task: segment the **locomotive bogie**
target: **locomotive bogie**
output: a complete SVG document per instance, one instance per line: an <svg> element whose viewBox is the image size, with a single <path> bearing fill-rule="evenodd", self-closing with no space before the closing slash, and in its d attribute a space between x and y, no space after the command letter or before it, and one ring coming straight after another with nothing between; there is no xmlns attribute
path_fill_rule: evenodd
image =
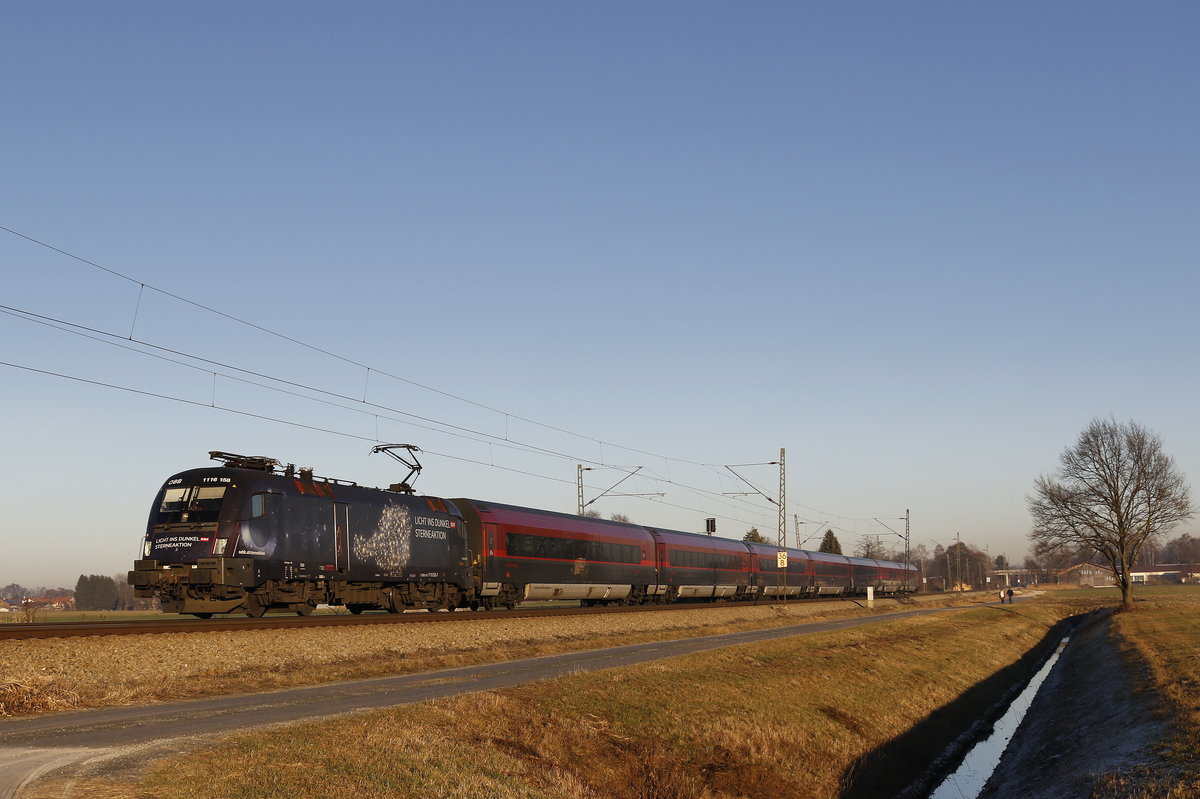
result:
<svg viewBox="0 0 1200 799"><path fill-rule="evenodd" d="M247 563L235 563L228 566L212 561L224 561L229 559L205 559L205 564L168 564L161 566L154 559L135 561L135 569L128 574L128 581L134 588L135 595L141 597L158 597L163 612L209 615L236 611L244 602Z"/></svg>
<svg viewBox="0 0 1200 799"><path fill-rule="evenodd" d="M394 595L403 608L435 610L445 609L450 610L466 606L467 594L458 586L445 583L402 583L394 587Z"/></svg>

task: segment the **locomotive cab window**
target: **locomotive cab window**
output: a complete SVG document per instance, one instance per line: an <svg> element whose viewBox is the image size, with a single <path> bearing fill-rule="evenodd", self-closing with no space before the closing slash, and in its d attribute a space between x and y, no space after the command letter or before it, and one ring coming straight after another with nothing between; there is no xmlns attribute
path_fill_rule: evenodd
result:
<svg viewBox="0 0 1200 799"><path fill-rule="evenodd" d="M168 488L164 493L162 502L159 508L159 514L178 514L183 512L187 506L187 495L193 489L190 487L177 488Z"/></svg>
<svg viewBox="0 0 1200 799"><path fill-rule="evenodd" d="M164 491L163 498L157 513L156 523L165 524L186 522L195 523L208 523L217 521L226 486L187 486L169 488Z"/></svg>

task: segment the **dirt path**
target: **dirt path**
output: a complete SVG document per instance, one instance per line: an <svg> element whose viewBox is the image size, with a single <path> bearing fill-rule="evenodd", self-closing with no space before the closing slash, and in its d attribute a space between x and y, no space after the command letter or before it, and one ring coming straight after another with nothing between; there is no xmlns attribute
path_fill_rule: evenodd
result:
<svg viewBox="0 0 1200 799"><path fill-rule="evenodd" d="M1067 799L1091 797L1093 784L1097 775L1125 770L1148 759L1147 747L1165 734L1165 722L1154 717L1151 698L1135 691L1129 667L1110 637L1111 613L1106 613L1075 631L1058 664L1047 678L991 778L980 795L980 799L1019 797L1026 799Z"/></svg>

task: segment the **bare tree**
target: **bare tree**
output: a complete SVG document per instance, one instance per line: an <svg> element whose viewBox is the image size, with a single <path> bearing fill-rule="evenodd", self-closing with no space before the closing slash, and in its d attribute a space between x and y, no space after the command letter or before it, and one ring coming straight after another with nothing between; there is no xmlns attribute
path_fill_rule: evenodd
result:
<svg viewBox="0 0 1200 799"><path fill-rule="evenodd" d="M12 583L0 588L0 598L18 600L34 595L29 589L19 584Z"/></svg>
<svg viewBox="0 0 1200 799"><path fill-rule="evenodd" d="M1095 419L1082 431L1077 442L1062 453L1058 470L1053 477L1039 476L1035 483L1035 495L1028 500L1033 523L1030 537L1040 552L1050 552L1063 547L1087 547L1097 553L1111 567L1122 597L1122 610L1132 607L1131 569L1143 547L1153 537L1166 532L1194 513L1185 479L1172 458L1163 452L1161 439L1135 421L1119 424L1114 420Z"/></svg>
<svg viewBox="0 0 1200 799"><path fill-rule="evenodd" d="M888 554L887 548L882 541L881 537L877 535L865 535L856 546L854 555L857 557L871 559L886 559Z"/></svg>
<svg viewBox="0 0 1200 799"><path fill-rule="evenodd" d="M1162 549L1162 554L1164 562L1175 564L1194 564L1200 562L1200 541L1186 532L1177 538L1167 542Z"/></svg>

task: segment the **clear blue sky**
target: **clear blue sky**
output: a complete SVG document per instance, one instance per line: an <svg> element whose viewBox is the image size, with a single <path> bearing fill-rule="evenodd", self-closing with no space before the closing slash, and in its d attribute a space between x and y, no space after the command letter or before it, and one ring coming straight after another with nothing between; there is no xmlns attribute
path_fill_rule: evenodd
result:
<svg viewBox="0 0 1200 799"><path fill-rule="evenodd" d="M1195 309L1200 251L1198 6L1188 3L303 3L10 3L0 35L3 170L0 225L119 273L133 282L0 230L0 304L111 334L101 342L0 313L0 362L0 376L4 526L0 583L72 585L79 573L116 573L130 568L154 493L169 473L206 464L209 449L268 455L329 475L384 486L402 476L384 457L366 455L377 439L426 448L420 490L573 511L577 462L645 468L620 488L661 498L602 498L593 507L652 525L699 531L712 515L725 536L776 528L774 507L757 498L720 496L743 488L719 465L772 461L787 447L789 518L799 515L803 538L828 519L847 549L912 510L914 544L963 540L1019 560L1027 550L1026 494L1092 417L1134 418L1157 432L1188 475L1200 475ZM199 357L346 396L340 409L238 382ZM774 497L778 472L761 465L738 470ZM33 372L31 368L185 399L188 404ZM586 473L589 499L622 475L604 470ZM147 357L145 344L176 350L189 367ZM305 348L229 317L311 345Z"/></svg>

